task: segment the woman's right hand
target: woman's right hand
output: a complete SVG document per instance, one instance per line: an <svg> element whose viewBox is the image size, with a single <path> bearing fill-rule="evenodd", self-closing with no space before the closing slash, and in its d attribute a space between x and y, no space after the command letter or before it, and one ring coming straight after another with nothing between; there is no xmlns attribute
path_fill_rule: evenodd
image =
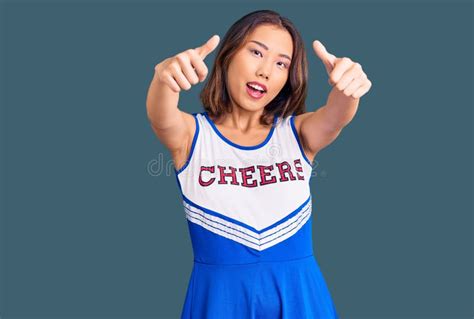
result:
<svg viewBox="0 0 474 319"><path fill-rule="evenodd" d="M208 73L208 69L203 61L209 53L211 53L217 46L220 40L218 35L214 35L203 45L194 49L189 49L164 60L155 66L155 75L160 82L165 84L173 91L177 93L181 91L181 89L188 90L191 88L191 84L194 85L205 80Z"/></svg>

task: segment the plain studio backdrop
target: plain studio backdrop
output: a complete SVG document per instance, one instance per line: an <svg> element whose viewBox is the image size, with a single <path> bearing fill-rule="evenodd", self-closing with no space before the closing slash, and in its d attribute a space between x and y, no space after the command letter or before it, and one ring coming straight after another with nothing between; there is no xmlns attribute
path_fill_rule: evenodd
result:
<svg viewBox="0 0 474 319"><path fill-rule="evenodd" d="M193 259L191 242L170 155L153 133L146 115L145 98L156 64L174 54L201 45L215 33L222 38L232 23L250 11L270 8L291 19L304 37L309 66L308 112L323 106L330 91L326 70L312 48L311 43L318 38L335 56L346 56L360 63L374 86L361 100L356 116L333 143L316 155L312 181L314 251L341 318L472 318L472 245L473 53L473 5L471 1L438 1L259 1L208 2L200 1L2 1L0 8L1 41L0 186L0 245L0 318L178 318L182 307ZM203 111L199 98L202 83L180 94L180 107L189 113ZM216 50L204 60L211 70Z"/></svg>

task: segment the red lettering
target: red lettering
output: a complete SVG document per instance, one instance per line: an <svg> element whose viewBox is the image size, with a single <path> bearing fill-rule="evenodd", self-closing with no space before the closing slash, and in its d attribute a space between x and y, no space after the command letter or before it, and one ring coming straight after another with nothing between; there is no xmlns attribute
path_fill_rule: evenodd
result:
<svg viewBox="0 0 474 319"><path fill-rule="evenodd" d="M295 161L294 159L295 168L297 172L303 172L301 164L301 160L300 159L296 159ZM297 173L296 174L299 180L304 180L304 176ZM296 165L299 164L299 166Z"/></svg>
<svg viewBox="0 0 474 319"><path fill-rule="evenodd" d="M249 185L248 180L252 178L252 176L247 174L249 172L253 173L254 171L255 173L255 167L253 166L249 166L251 167L241 168L239 170L241 173L243 182L241 185L245 187L255 187L257 186L257 182L255 180L250 184Z"/></svg>
<svg viewBox="0 0 474 319"><path fill-rule="evenodd" d="M280 176L280 181L288 181L288 178L284 175L287 174L288 174L291 180L295 180L296 179L292 173L290 164L287 162L285 161L281 163L276 163L277 166L279 170Z"/></svg>
<svg viewBox="0 0 474 319"><path fill-rule="evenodd" d="M274 167L273 165L266 166L262 165L257 165L258 170L259 168L260 174L260 178L261 182L260 185L263 185L276 183L276 179L275 176L272 176L271 179L268 180L264 177L272 175L269 173L271 172L266 172L265 170L273 171Z"/></svg>
<svg viewBox="0 0 474 319"><path fill-rule="evenodd" d="M224 171L226 168L227 167L223 166L218 165L219 170L220 174L220 179L218 183L221 184L228 184L224 178L229 176L232 177L232 181L231 184L235 185L239 185L237 181L236 172L236 168L232 167L230 167L228 168L232 171L228 173L224 173Z"/></svg>
<svg viewBox="0 0 474 319"><path fill-rule="evenodd" d="M201 166L201 168L199 176L199 184L206 187L210 185L214 182L215 178L213 177L208 181L206 182L202 180L202 172L204 171L208 171L212 173L214 173L214 171L215 167L213 166L208 167L204 166Z"/></svg>
<svg viewBox="0 0 474 319"><path fill-rule="evenodd" d="M262 186L279 182L293 181L298 180L305 180L301 159L296 159L293 161L294 167L286 161L279 163L275 163L271 165L254 165L241 168L237 168L230 166L223 166L219 165L215 166L201 166L198 181L201 186L207 187L214 183L216 176L215 168L219 168L219 179L218 184L239 185L245 187L253 187ZM207 180L203 178L204 172L210 173ZM241 183L238 182L237 170L241 178ZM230 182L226 181L228 177L232 178ZM277 175L281 178L277 181ZM275 175L271 173L277 171ZM279 169L275 170L275 166ZM254 174L258 170L258 173Z"/></svg>

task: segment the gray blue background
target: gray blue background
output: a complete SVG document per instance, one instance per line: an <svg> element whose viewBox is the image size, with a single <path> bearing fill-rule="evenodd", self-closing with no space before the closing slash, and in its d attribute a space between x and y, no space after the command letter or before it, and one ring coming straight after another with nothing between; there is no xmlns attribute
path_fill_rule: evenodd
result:
<svg viewBox="0 0 474 319"><path fill-rule="evenodd" d="M258 9L274 9L293 21L304 37L309 63L308 112L323 106L330 90L325 69L310 45L317 38L336 56L346 56L360 63L374 86L361 100L357 115L336 140L317 155L312 182L315 252L341 318L472 318L473 254L472 220L473 78L473 5L471 1L241 1L229 2L83 1L1 1L0 11L1 42L0 175L0 318L179 318L192 265L192 248L170 155L153 133L146 116L145 99L156 64L170 56L202 44L215 33L223 37L230 25L243 15ZM188 113L200 111L200 84L181 94L179 105ZM205 58L209 68L213 67L215 52Z"/></svg>

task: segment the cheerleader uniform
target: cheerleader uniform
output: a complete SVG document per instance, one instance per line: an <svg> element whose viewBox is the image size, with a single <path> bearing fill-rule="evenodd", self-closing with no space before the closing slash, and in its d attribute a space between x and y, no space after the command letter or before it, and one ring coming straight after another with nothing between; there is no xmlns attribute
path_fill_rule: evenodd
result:
<svg viewBox="0 0 474 319"><path fill-rule="evenodd" d="M218 129L206 112L193 113L196 125L190 153L184 166L174 172L180 190L194 255L193 265L180 318L211 319L247 319L276 318L295 319L310 318L339 319L324 278L313 253L312 238L312 201L309 182L312 174L312 165L304 153L294 123L294 114L284 118L275 116L271 129L264 141L255 146L242 146L227 139Z"/></svg>

